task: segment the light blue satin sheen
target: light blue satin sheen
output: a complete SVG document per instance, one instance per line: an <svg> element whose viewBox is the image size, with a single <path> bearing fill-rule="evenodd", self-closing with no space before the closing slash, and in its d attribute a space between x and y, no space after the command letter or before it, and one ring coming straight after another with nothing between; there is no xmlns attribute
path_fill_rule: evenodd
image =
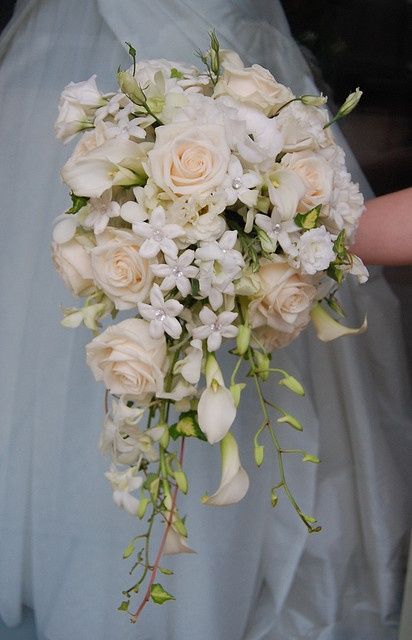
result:
<svg viewBox="0 0 412 640"><path fill-rule="evenodd" d="M207 30L215 25L222 46L235 48L247 62L261 62L297 92L314 90L310 73L291 37L278 2L119 0L19 0L15 17L0 41L0 130L2 227L0 238L1 352L0 383L0 615L8 626L18 625L24 604L34 609L38 640L294 640L395 640L403 576L403 556L411 512L406 503L411 491L407 449L411 439L409 391L396 300L377 270L367 285L346 285L343 297L349 320L356 323L368 312L370 329L366 335L327 345L317 342L311 331L275 356L275 362L304 381L308 397L300 400L271 383L271 393L306 425L303 434L285 433L287 443L321 455L321 466L288 463L288 473L304 510L317 516L325 529L321 535L309 537L284 499L274 512L269 505L269 490L275 480L270 462L257 471L252 460L250 441L256 427L258 407L253 392L247 394L235 428L244 464L251 477L251 488L243 503L221 510L199 505L200 496L218 486L219 452L198 442L188 442L187 465L191 488L182 510L188 513L189 542L198 554L167 560L177 574L163 583L177 597L176 603L147 608L137 628L116 611L122 589L130 583L127 563L121 560L122 550L136 529L133 519L115 509L104 473L106 466L97 449L103 411L103 389L95 383L84 361L84 345L91 338L86 330L71 331L61 328L58 304L72 305L72 299L54 271L48 254L52 219L67 207L67 191L59 182L59 170L69 152L54 140L53 127L60 90L70 81L81 81L96 72L101 90L112 90L116 66L129 64L122 41L133 41L140 57L166 57L192 62L194 48L207 46ZM353 157L351 163L356 179L363 179ZM1 640L9 638L5 627L0 630Z"/></svg>

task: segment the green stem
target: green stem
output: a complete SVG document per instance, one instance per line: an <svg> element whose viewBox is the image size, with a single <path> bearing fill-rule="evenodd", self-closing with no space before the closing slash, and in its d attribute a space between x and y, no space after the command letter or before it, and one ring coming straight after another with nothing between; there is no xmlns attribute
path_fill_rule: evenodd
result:
<svg viewBox="0 0 412 640"><path fill-rule="evenodd" d="M290 489L286 479L283 457L284 452L273 428L266 404L272 404L265 400L262 391L259 379L255 370L255 363L252 350L249 346L248 355L251 367L252 375L254 379L256 389L261 407L265 420L265 425L268 429L276 452L280 479L280 483L278 484L278 488L282 487L291 505L307 528L309 532L313 532L319 529L313 527L306 519L301 509L295 499Z"/></svg>

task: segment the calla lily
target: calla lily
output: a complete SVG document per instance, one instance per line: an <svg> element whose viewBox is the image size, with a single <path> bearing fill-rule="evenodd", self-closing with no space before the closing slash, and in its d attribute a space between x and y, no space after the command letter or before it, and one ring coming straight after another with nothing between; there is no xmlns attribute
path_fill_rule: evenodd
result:
<svg viewBox="0 0 412 640"><path fill-rule="evenodd" d="M168 531L166 539L163 550L163 555L170 555L182 553L197 553L192 549L186 544L186 540L184 536L175 531L172 525Z"/></svg>
<svg viewBox="0 0 412 640"><path fill-rule="evenodd" d="M145 174L141 162L148 149L153 145L149 143L142 143L138 144L129 140L120 140L116 137L115 141L111 139L79 158L69 160L63 168L61 174L63 181L71 188L74 193L89 197L97 198L101 196L104 191L115 185L125 185L136 184L137 180Z"/></svg>
<svg viewBox="0 0 412 640"><path fill-rule="evenodd" d="M209 354L206 365L206 372L207 388L203 391L198 404L198 420L200 428L206 436L209 443L213 444L221 440L225 437L233 422L236 416L236 410L234 401L230 390L225 387L223 377L220 369L214 356Z"/></svg>
<svg viewBox="0 0 412 640"><path fill-rule="evenodd" d="M322 341L327 342L346 335L356 335L365 332L367 328L367 322L366 315L362 325L358 328L351 328L341 324L335 320L318 304L311 310L311 316L318 338Z"/></svg>
<svg viewBox="0 0 412 640"><path fill-rule="evenodd" d="M221 482L219 487L215 493L211 496L203 496L202 503L217 506L224 506L238 502L245 496L249 487L249 478L246 472L241 465L239 457L238 447L235 438L231 433L227 433L221 442L222 470Z"/></svg>

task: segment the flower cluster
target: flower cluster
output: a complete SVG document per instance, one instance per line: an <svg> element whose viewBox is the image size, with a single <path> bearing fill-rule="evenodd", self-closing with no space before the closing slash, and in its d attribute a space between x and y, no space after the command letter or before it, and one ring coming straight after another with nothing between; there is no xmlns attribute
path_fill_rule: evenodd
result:
<svg viewBox="0 0 412 640"><path fill-rule="evenodd" d="M83 323L96 333L86 348L89 367L111 395L101 442L102 451L113 458L108 476L116 505L143 519L150 507L149 530L142 538L148 543L155 515L162 519L165 530L159 555L188 551L187 531L176 506L176 492L189 490L182 466L184 438L196 437L222 446L222 482L215 493L202 499L205 504L222 505L238 501L245 495L250 481L240 462L236 441L230 432L245 384L235 381L243 362L258 385L272 372L281 373L280 383L301 395L301 385L286 372L270 368L270 351L289 344L312 320L324 340L346 332L325 310L323 300L337 310L334 291L349 272L364 282L368 272L348 248L364 206L362 197L346 170L343 152L334 141L323 96L296 96L258 64L247 69L236 53L221 49L213 33L210 51L201 55L206 71L167 60L136 61L134 48L130 46L133 68L118 73L119 91L101 94L94 78L64 88L55 133L65 143L81 131L83 135L60 173L71 192L73 206L56 220L53 235L53 263L74 295L84 297L83 307L64 309L63 325L75 327ZM159 565L148 565L132 543L124 557L134 554L143 574L120 607L127 610L129 598L151 572L148 595L157 603L172 598L154 579ZM231 380L225 381L217 360L223 343L230 345L237 360ZM263 447L257 439L268 428L266 399L258 392L264 415L263 426L255 425L255 456L257 464L263 463ZM100 331L102 318L114 318L125 311L125 318ZM280 421L300 429L298 421L280 409ZM315 530L312 519L298 511L309 530ZM172 452L172 441L180 442L180 453ZM178 418L172 424L169 416L172 405ZM318 461L304 451L304 461ZM285 480L278 485L290 494Z"/></svg>

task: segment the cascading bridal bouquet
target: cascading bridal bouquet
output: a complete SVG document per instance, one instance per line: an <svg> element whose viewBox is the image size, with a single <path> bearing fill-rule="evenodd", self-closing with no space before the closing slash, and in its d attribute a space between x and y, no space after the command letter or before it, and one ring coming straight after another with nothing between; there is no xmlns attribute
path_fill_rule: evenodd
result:
<svg viewBox="0 0 412 640"><path fill-rule="evenodd" d="M187 528L177 506L178 491L187 493L189 484L183 468L185 438L198 438L210 444L220 443L223 476L217 491L200 499L206 505L227 505L243 499L250 481L240 462L238 447L231 430L246 382L254 385L262 416L250 427L256 465L263 464L266 432L273 444L279 479L270 496L273 508L283 492L310 533L321 530L315 519L300 509L285 475L284 456L299 454L304 462L319 463L318 458L303 450L284 448L276 429L284 424L301 431L301 422L264 395L261 384L272 374L294 394L304 395L303 387L293 375L271 365L271 351L289 344L312 320L321 341L364 330L344 327L328 313L342 313L334 292L348 273L365 282L368 274L360 259L348 249L363 208L363 199L345 167L344 152L334 141L330 125L355 107L362 92L352 93L331 121L324 106L325 96L295 95L258 64L247 69L235 52L221 49L213 32L209 52L198 52L206 71L164 59L136 62L136 50L128 44L134 66L117 74L119 91L104 95L98 90L94 75L87 81L69 84L62 93L56 125L57 138L67 143L79 132L84 133L60 174L71 191L72 207L57 219L53 233L53 261L72 293L85 299L82 307L64 309L63 326L91 328L95 336L86 347L87 361L96 379L106 386L106 415L101 442L102 453L111 455L112 465L107 473L115 504L148 523L145 532L134 537L123 553L133 562L134 584L125 591L119 610L128 611L131 597L142 590L142 600L130 619L135 622L147 602L163 603L173 597L160 583L158 575L172 573L161 565L164 555L189 551ZM218 362L223 343L229 346L235 362L230 380L225 380ZM160 544L155 554L150 547L155 522L164 527ZM114 322L119 310L128 312L122 321ZM269 407L279 414L275 423L269 414ZM103 331L99 321L110 319Z"/></svg>

